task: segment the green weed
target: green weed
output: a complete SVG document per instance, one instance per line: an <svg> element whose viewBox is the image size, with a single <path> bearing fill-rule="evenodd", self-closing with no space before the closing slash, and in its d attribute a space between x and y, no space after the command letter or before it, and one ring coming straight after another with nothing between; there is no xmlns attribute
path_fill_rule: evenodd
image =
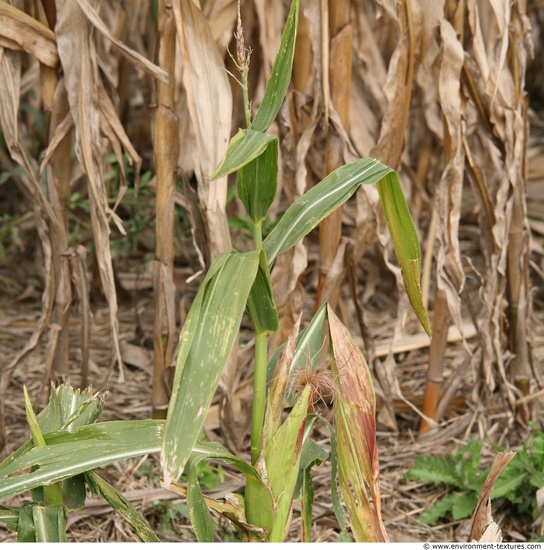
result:
<svg viewBox="0 0 544 550"><path fill-rule="evenodd" d="M481 470L481 455L482 443L474 439L453 454L448 453L445 457L423 456L417 458L413 467L405 473L405 479L418 480L447 488L448 493L422 514L419 518L424 524L435 525L442 519L451 517L454 521L470 517L474 513L480 491L490 469ZM544 433L537 428L536 424L532 423L533 434L524 444L522 448L506 467L496 483L491 497L493 501L503 500L511 503L515 515L530 515L534 520L537 512L536 491L544 486ZM497 451L504 450L496 446Z"/></svg>

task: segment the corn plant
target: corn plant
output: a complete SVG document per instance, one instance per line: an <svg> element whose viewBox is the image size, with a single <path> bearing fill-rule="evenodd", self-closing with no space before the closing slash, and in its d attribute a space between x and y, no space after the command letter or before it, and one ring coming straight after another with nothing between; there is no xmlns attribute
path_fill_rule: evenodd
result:
<svg viewBox="0 0 544 550"><path fill-rule="evenodd" d="M25 404L31 439L0 464L1 490L2 498L31 490L31 500L22 504L18 509L0 505L0 521L10 530L18 532L18 542L66 542L66 519L69 513L84 508L87 486L93 494L100 495L124 518L143 541L158 542L157 536L133 506L113 487L92 469L102 464L108 464L117 459L143 454L154 440L148 434L158 428L154 423L117 422L94 425L104 406L104 398L86 391L73 390L69 385L64 384L53 390L48 404L39 415L35 415L25 388Z"/></svg>
<svg viewBox="0 0 544 550"><path fill-rule="evenodd" d="M333 395L334 427L330 424L333 503L341 528L349 525L356 541L388 541L380 511L379 471L375 418L375 399L369 367L344 326L327 303L321 306L305 330L300 330L300 318L284 345L268 357L268 336L278 329L278 317L269 272L276 258L294 246L331 213L351 197L361 184L376 184L412 306L426 331L431 332L419 289L420 253L417 237L396 172L373 158L364 158L336 169L292 204L264 240L261 228L276 194L278 171L278 140L266 133L278 114L290 82L300 1L293 0L276 60L259 109L253 119L247 91L248 58L243 47L239 48L238 67L241 72L247 127L237 133L212 177L219 178L238 172L237 192L253 224L253 249L248 252L231 251L214 259L188 313L180 338L176 369L166 420L113 422L83 426L74 431L65 425L33 427L33 439L0 466L0 499L45 485L48 493L65 480L84 473L90 479L93 468L124 458L161 451L162 486L187 497L190 518L199 541L214 541L211 509L232 521L250 541L284 542L289 534L294 500L300 500L302 517L301 540L311 539L313 492L311 469L329 456L311 438L314 426L320 417L317 405L325 388ZM250 463L232 454L219 444L198 441L208 409L238 335L241 319L247 310L255 332L254 386ZM199 464L206 460L221 461L236 468L247 478L244 495L217 501L203 494L198 478ZM319 362L321 351L327 341L330 355L330 371ZM152 535L139 524L141 537ZM15 511L8 526L15 527ZM181 474L187 475L187 483L180 483ZM347 515L340 503L339 492L345 504Z"/></svg>
<svg viewBox="0 0 544 550"><path fill-rule="evenodd" d="M378 183L385 213L404 273L409 296L424 325L428 330L428 322L419 296L419 248L396 173L374 159L362 159L336 170L294 203L263 242L261 228L276 193L278 167L276 139L265 133L276 117L289 84L299 6L295 0L291 8L278 55L259 110L251 122L249 104L244 105L248 126L233 138L223 161L214 173L216 178L238 171L238 194L253 222L253 251L242 254L234 251L218 258L212 266L196 298L183 330L161 456L165 487L172 487L186 467L192 468L191 452L232 347L246 306L255 330L255 359L251 449L251 462L259 475L248 478L243 506L238 512L245 515L244 521L260 527L268 541L285 541L289 527L293 501L298 478L310 479L299 463L316 418L311 412L319 396L318 353L323 345L323 322L328 318L332 365L331 383L335 391L336 429L340 485L350 513L350 524L357 540L386 540L379 509L378 463L375 439L374 398L369 371L363 358L330 308L323 306L314 319L312 337L298 339L298 326L293 332L275 366L267 369L267 336L279 326L270 280L270 268L276 257L290 249L322 220L347 200L362 183ZM195 513L195 527L202 540L211 540L206 506L215 507L211 501ZM282 423L283 404L293 384L299 388L288 418ZM203 503L196 480L186 488L188 499ZM247 81L248 60L244 54L238 60L244 86ZM311 514L311 504L305 502L306 513Z"/></svg>

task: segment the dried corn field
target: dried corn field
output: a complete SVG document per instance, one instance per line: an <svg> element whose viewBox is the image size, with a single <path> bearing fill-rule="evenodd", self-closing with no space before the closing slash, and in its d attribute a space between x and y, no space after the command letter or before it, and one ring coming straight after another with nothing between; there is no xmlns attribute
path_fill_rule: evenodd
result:
<svg viewBox="0 0 544 550"><path fill-rule="evenodd" d="M432 342L422 330L408 301L375 186L366 186L293 249L276 260L271 275L281 326L269 340L269 353L285 341L301 311L306 322L323 302L330 301L368 360L376 389L383 520L391 541L468 540L466 520L426 526L417 517L437 499L437 488L404 479L406 470L420 454L442 456L474 438L484 442L483 462L491 464L495 444L519 450L533 420L539 425L544 386L544 2L532 0L302 0L293 70L288 96L270 132L279 138L279 190L267 223L270 228L292 202L337 167L364 156L374 157L399 173L423 253L422 293L431 320ZM237 0L171 0L104 2L93 0L0 0L0 445L3 459L28 439L22 386L26 384L36 411L46 404L51 380L110 391L102 419L165 418L180 330L204 273L219 253L248 248L248 217L233 191L234 178L211 179L232 137L247 119L235 56L241 54ZM226 368L204 426L206 437L248 456L253 344L243 322L238 349ZM155 455L104 470L104 476L143 512L154 528L170 521L160 535L165 540L194 540L187 518L166 511L175 510L180 497L159 487ZM259 105L276 56L290 1L241 0L240 13L245 45L251 50L248 88L254 112ZM70 541L138 540L98 498L68 518ZM330 500L330 465L325 462L316 481L313 541L337 541L339 532ZM493 511L507 541L542 536L544 509L539 508L536 519L518 519L505 505ZM220 496L243 487L242 478L228 471L214 494ZM291 537L296 541L301 519L295 515ZM0 540L16 540L16 535L0 529ZM329 444L325 428L318 434L326 448Z"/></svg>

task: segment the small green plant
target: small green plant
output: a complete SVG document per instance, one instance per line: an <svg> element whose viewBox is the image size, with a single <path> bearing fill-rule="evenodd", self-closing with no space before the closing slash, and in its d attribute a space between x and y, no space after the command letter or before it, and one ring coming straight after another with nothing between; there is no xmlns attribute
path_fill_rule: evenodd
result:
<svg viewBox="0 0 544 550"><path fill-rule="evenodd" d="M490 469L480 472L482 443L473 439L468 445L462 446L456 454L448 454L444 457L418 457L413 467L406 472L405 477L449 488L448 493L420 516L421 522L434 526L439 520L451 516L455 520L471 517L475 509L480 491ZM524 443L523 447L509 463L496 482L491 496L492 500L504 499L513 505L513 510L516 515L530 515L535 519L537 508L536 492L544 486L544 433L537 428L536 424L532 423L533 435ZM497 446L496 451L504 450Z"/></svg>
<svg viewBox="0 0 544 550"><path fill-rule="evenodd" d="M508 465L497 482L492 495L492 499L504 498L513 505L517 514L530 514L534 520L538 510L536 492L544 486L544 432L538 429L537 424L532 422L533 435L525 441L522 448Z"/></svg>
<svg viewBox="0 0 544 550"><path fill-rule="evenodd" d="M478 501L478 496L488 472L480 473L481 450L482 444L473 439L468 445L462 446L456 454L448 454L444 457L422 456L417 458L414 465L404 476L408 479L416 479L436 485L445 485L452 488L450 492L422 514L419 518L423 523L434 525L442 518L451 514L454 520L463 519L472 516Z"/></svg>
<svg viewBox="0 0 544 550"><path fill-rule="evenodd" d="M76 451L73 447L63 448L64 437L76 434L83 435L86 430L93 430L93 425L103 410L104 403L102 398L87 391L74 390L68 385L62 385L52 390L49 403L39 415L35 416L25 387L25 404L31 439L0 464L0 477L5 480L33 465L40 455L44 458L40 468L33 468L29 474L36 479L33 484L27 485L23 476L18 478L16 493L31 489L31 500L22 503L18 509L0 506L0 521L10 530L17 532L19 542L66 542L66 520L70 512L84 508L87 487L94 495L100 495L127 521L143 541L158 542L156 535L132 505L113 487L93 471L92 454L85 453L86 439L84 434ZM75 472L66 472L62 479L51 482L51 470L56 471L74 460L73 452L83 453L80 457L80 468ZM59 452L54 459L47 458L48 450L54 441ZM95 440L95 457L100 454L100 444ZM131 428L126 423L123 428Z"/></svg>

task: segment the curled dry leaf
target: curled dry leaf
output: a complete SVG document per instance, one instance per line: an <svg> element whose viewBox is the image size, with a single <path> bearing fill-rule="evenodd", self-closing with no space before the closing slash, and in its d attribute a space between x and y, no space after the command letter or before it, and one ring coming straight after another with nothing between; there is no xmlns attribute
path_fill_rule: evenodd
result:
<svg viewBox="0 0 544 550"><path fill-rule="evenodd" d="M500 530L492 518L491 511L491 502L490 498L495 484L498 478L508 463L512 460L516 453L508 450L497 454L491 467L491 469L481 490L477 506L472 519L472 526L470 534L469 541L487 541L500 542L502 538Z"/></svg>

